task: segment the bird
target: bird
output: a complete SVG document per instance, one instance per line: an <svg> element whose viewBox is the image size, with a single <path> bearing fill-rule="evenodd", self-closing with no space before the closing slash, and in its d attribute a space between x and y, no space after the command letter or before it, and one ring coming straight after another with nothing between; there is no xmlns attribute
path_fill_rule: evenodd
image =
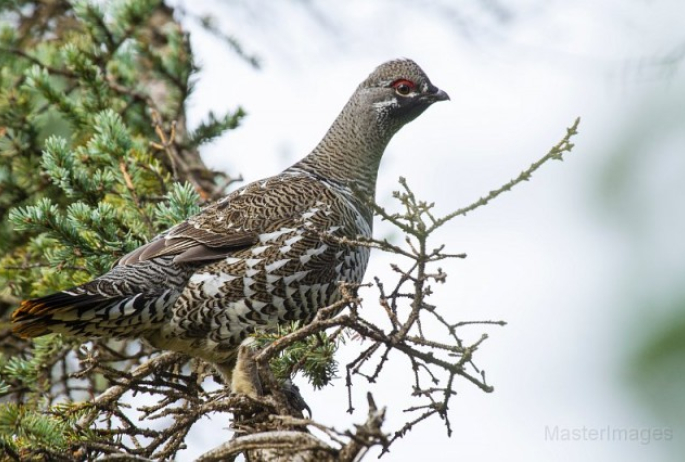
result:
<svg viewBox="0 0 685 462"><path fill-rule="evenodd" d="M230 385L240 344L257 331L276 331L280 325L311 322L318 310L342 299L340 283L361 283L369 260L370 248L353 243L359 238L372 237L373 210L367 198L374 198L381 157L392 137L434 103L450 99L447 93L433 85L424 71L411 59L395 59L379 65L358 87L316 147L309 154L280 173L242 186L119 259L110 271L89 282L57 293L23 301L12 315L13 332L27 338L59 333L81 338L138 338L158 349L175 351L210 362Z"/></svg>

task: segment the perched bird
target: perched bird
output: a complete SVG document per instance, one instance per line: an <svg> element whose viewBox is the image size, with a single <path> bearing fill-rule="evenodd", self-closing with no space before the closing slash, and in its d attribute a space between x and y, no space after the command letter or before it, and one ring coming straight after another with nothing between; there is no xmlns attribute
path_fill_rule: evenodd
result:
<svg viewBox="0 0 685 462"><path fill-rule="evenodd" d="M157 348L181 352L210 362L230 381L240 342L256 330L273 330L280 324L296 320L308 323L320 309L341 299L339 282L361 283L369 258L369 248L341 243L339 238L371 237L373 211L357 192L373 198L380 160L389 141L402 126L416 118L433 103L449 99L447 94L433 85L420 67L409 59L399 59L381 64L360 84L324 137L309 155L277 175L254 182L235 191L120 259L111 271L83 285L40 298L23 301L13 315L13 330L23 337L35 337L55 332L79 337L142 338Z"/></svg>

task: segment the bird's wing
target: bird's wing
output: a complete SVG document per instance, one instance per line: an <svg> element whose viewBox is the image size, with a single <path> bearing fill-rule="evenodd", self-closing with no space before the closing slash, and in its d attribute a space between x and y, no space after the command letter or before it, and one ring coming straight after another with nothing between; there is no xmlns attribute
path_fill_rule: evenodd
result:
<svg viewBox="0 0 685 462"><path fill-rule="evenodd" d="M257 234L249 231L235 231L222 234L194 226L190 220L186 220L173 228L162 236L136 249L119 260L118 265L130 265L168 255L176 255L174 262L179 263L186 263L216 260L237 249L249 246L257 241Z"/></svg>
<svg viewBox="0 0 685 462"><path fill-rule="evenodd" d="M224 258L239 249L248 247L259 242L259 235L277 229L298 217L314 204L326 188L317 181L306 177L289 177L286 181L280 177L273 177L268 179L252 183L232 193L220 201L205 208L198 214L179 224L149 243L138 248L120 259L117 265L129 265L163 256L173 255L175 263L196 263L207 262ZM302 194L303 186L308 194Z"/></svg>

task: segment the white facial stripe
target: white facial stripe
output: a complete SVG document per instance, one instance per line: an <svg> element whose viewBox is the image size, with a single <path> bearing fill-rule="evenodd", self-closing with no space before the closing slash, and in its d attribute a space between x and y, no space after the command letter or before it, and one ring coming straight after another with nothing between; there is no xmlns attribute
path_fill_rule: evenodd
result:
<svg viewBox="0 0 685 462"><path fill-rule="evenodd" d="M398 101L394 96L392 99L373 103L372 106L377 109L381 109L387 106L394 106L398 105Z"/></svg>

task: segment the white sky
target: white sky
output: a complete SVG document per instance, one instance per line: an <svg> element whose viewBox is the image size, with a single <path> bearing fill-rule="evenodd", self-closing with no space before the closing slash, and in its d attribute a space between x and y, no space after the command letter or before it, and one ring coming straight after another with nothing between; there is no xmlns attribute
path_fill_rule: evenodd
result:
<svg viewBox="0 0 685 462"><path fill-rule="evenodd" d="M486 207L445 227L436 240L447 243L447 251L469 253L468 259L442 265L450 277L433 299L453 320L504 319L508 327L486 329L491 336L475 359L497 391L486 395L464 381L449 411L456 434L448 439L439 419L423 424L397 444L383 460L504 460L521 461L620 460L625 461L676 460L679 433L669 442L584 441L562 442L545 441L545 427L644 429L666 426L640 405L626 384L626 364L639 336L639 325L654 319L628 303L626 286L642 280L630 267L638 261L665 286L682 277L684 246L664 251L680 232L659 235L651 251L634 250L632 234L620 228L621 214L612 215L599 200L600 183L625 131L642 111L653 111L655 118L670 101L683 101L682 73L668 79L653 61L682 46L685 4L677 1L507 1L514 17L503 25L477 7L459 11L469 28L461 28L445 12L437 13L425 2L309 2L322 13L318 21L296 2L242 2L230 7L207 0L184 3L190 11L215 13L223 29L261 57L264 69L255 72L204 32L193 28L192 43L202 69L190 107L191 125L210 109L220 113L241 104L249 113L242 127L203 149L204 158L211 167L243 175L247 182L274 174L309 152L328 127L359 82L383 61L408 56L424 67L434 84L448 92L453 102L437 104L396 136L387 150L381 168L377 199L382 205L394 206L391 194L402 174L420 198L437 202L438 211L447 212L467 204L514 177L558 141L577 115L583 117L575 151L562 163L548 164L530 181ZM344 381L317 394L303 388L315 418L342 429L365 419L365 384L358 380L358 414L347 417ZM683 168L684 141L681 135L649 152L661 137L642 146L655 162L644 166L646 189L678 181L673 165ZM410 370L399 368L371 389L379 403L389 407L388 429L398 427L409 391ZM202 453L227 438L222 420L215 419L194 430L185 458ZM390 278L387 257L375 252L366 277ZM654 221L665 216L643 196ZM374 309L375 293L368 292L366 309ZM661 278L654 273L666 268L678 269ZM679 212L675 228L682 231L685 220ZM376 235L390 232L377 222Z"/></svg>

